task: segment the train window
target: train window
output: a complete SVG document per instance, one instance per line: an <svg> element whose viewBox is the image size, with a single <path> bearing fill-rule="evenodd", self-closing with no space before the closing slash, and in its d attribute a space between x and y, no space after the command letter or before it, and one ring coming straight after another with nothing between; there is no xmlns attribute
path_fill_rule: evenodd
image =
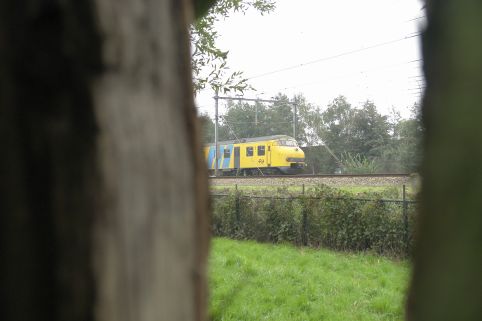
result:
<svg viewBox="0 0 482 321"><path fill-rule="evenodd" d="M297 144L295 140L279 140L278 143L279 146L284 146L297 147Z"/></svg>
<svg viewBox="0 0 482 321"><path fill-rule="evenodd" d="M253 156L253 147L246 147L246 155L247 157L252 156Z"/></svg>
<svg viewBox="0 0 482 321"><path fill-rule="evenodd" d="M230 150L226 147L224 150L224 158L230 158Z"/></svg>
<svg viewBox="0 0 482 321"><path fill-rule="evenodd" d="M259 145L257 150L258 156L262 156L265 155L265 146L263 145Z"/></svg>

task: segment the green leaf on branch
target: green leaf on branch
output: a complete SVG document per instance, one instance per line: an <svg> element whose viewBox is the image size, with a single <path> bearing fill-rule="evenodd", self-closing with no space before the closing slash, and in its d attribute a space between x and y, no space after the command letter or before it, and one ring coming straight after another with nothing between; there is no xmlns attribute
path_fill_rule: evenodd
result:
<svg viewBox="0 0 482 321"><path fill-rule="evenodd" d="M215 28L215 24L223 19L228 18L232 13L237 12L245 13L250 9L257 10L261 15L273 11L275 7L274 0L220 0L215 2L212 0L198 1L195 4L196 16L199 19L191 26L190 35L193 78L194 90L197 93L206 87L223 92L242 92L250 88L241 72L231 72L227 64L229 51L224 51L218 48L216 44L216 40L219 35Z"/></svg>

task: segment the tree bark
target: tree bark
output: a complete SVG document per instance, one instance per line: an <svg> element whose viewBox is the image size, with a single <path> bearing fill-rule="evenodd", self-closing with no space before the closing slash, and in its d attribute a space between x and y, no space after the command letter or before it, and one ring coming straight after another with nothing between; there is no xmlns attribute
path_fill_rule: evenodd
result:
<svg viewBox="0 0 482 321"><path fill-rule="evenodd" d="M414 270L407 307L408 320L482 320L482 186L482 125L482 43L482 5L481 1L461 0L427 1L428 26L423 37L424 68L427 84L423 108L423 116L426 129L425 156L422 174L423 178L422 207Z"/></svg>
<svg viewBox="0 0 482 321"><path fill-rule="evenodd" d="M92 0L88 1L32 0L27 1L5 0L0 5L0 137L4 153L0 159L0 248L2 259L0 267L1 314L5 320L204 320L206 298L205 269L208 243L207 186L192 95L187 29L191 10L188 1L166 0Z"/></svg>

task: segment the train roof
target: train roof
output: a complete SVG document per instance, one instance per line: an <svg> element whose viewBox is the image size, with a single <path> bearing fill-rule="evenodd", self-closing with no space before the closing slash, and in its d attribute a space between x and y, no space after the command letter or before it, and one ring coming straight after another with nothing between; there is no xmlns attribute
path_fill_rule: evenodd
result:
<svg viewBox="0 0 482 321"><path fill-rule="evenodd" d="M290 136L286 135L270 135L272 136L267 136L248 138L242 138L234 140L225 141L221 141L217 143L220 145L235 144L244 143L275 140L282 139L287 139L294 140L294 138ZM215 144L213 143L209 143L208 146L213 145Z"/></svg>

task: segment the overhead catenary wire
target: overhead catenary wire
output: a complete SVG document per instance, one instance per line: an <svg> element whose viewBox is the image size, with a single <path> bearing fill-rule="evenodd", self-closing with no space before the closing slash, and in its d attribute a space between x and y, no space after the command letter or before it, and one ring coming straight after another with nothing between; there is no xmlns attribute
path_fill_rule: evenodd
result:
<svg viewBox="0 0 482 321"><path fill-rule="evenodd" d="M373 47L384 45L388 45L393 42L400 41L411 38L416 37L420 35L418 29L420 29L420 25L417 21L422 20L426 18L424 11L425 10L421 10L417 12L411 12L409 15L403 14L403 17L400 16L395 19L386 20L387 23L384 24L384 26L395 24L397 24L397 29L393 31L398 33L398 34L381 38L378 40L370 41L366 38L365 43L367 45L371 44L376 43L375 45L367 47L363 47L356 50L352 50L353 53L371 49ZM255 75L254 76L248 79L252 79L253 77L262 76L256 74L264 71L260 68L256 71L250 72L247 76ZM374 92L369 92L368 95L373 95L369 97L371 97L377 94L376 91L376 87L372 86L371 88L375 90ZM395 84L390 82L384 87L389 87L390 91ZM392 102L395 98L386 99L389 94L386 94L385 100L389 100L388 104L392 104ZM300 87L300 85L293 86L289 83L284 86L289 85L287 88ZM316 62L314 61L307 61L303 65ZM346 55L350 54L350 52L338 54L341 55ZM357 48L352 46L350 47L344 47L350 49ZM200 109L208 108L208 106L202 106ZM420 68L419 65L415 66L414 64L413 68ZM319 58L322 59L328 59L332 57L330 57ZM299 59L298 62L301 62L306 59ZM406 36L401 38L395 39L399 36ZM339 52L344 51L340 49L336 50ZM312 83L306 83L308 84L303 84L303 86L311 84ZM409 66L411 67L407 67L407 71L413 66ZM260 88L264 87L263 85L259 85ZM382 42L386 39L390 41ZM345 59L340 59L340 61L345 61ZM282 68L282 64L277 66ZM359 81L365 83L363 79ZM270 93L275 92L270 89ZM342 72L333 72L339 74ZM375 42L379 41L382 43L377 43ZM316 55L311 58L316 58ZM368 78L367 81L372 79ZM309 58L305 60L311 60ZM273 69L277 67L275 65ZM266 68L269 70L272 68ZM340 92L343 90L337 90ZM323 100L327 100L324 97ZM286 64L289 66L290 63ZM368 72L367 70L363 72ZM326 76L321 76L324 78ZM271 84L270 87L274 84ZM403 27L401 26L403 23ZM346 71L350 72L349 70ZM269 95L265 96L268 97Z"/></svg>
<svg viewBox="0 0 482 321"><path fill-rule="evenodd" d="M393 67L400 66L413 63L422 61L422 59L416 59L400 63L383 66L374 68L367 69L350 73L345 74L333 77L325 77L324 79L306 83L296 84L291 86L280 88L272 91L278 91L290 89L301 88L318 84L333 80L334 79L339 79L357 75L369 73Z"/></svg>
<svg viewBox="0 0 482 321"><path fill-rule="evenodd" d="M310 61L304 63L291 66L268 72L248 78L249 79L257 78L265 76L269 74L273 74L287 70L299 68L320 62L345 56L368 50L383 46L385 46L408 39L417 37L422 34L419 32L411 32L403 37L396 39L379 43L366 47L341 53L333 56L325 57ZM387 68L393 66L404 64L408 64L421 61L421 59L415 59L410 61L399 63L393 65L383 66L380 68ZM316 81L314 82L306 83L292 86L284 87L283 89L302 87L317 83L321 81ZM376 67L374 68L368 69L354 73L353 74L361 73L361 74L370 72L374 70L379 70L380 67ZM218 96L218 99L243 100L236 97L224 97ZM407 21L419 20L424 17L417 17ZM251 101L259 101L259 98L253 99ZM199 108L204 108L208 106L202 106ZM344 74L343 77L347 77L347 74ZM231 124L235 124L233 121ZM283 122L287 124L289 122Z"/></svg>
<svg viewBox="0 0 482 321"><path fill-rule="evenodd" d="M226 121L224 118L224 123L227 123L226 124L235 137L235 140L239 142L240 140L231 126L231 124L235 125L236 124L252 124L256 123L256 124L260 123L259 121L255 122L234 122ZM328 152L337 162L340 166L343 166L342 162L328 146L326 143L322 142L324 147ZM249 101L254 101L258 102L262 101L271 103L278 102L280 101L275 100L266 100L258 99L242 98L236 97L238 98L232 98L232 100L237 100L242 101L240 100ZM265 122L265 124L273 124L290 123L292 122ZM256 166L260 173L264 176L264 175L260 168ZM231 98L229 97L224 97L222 98L228 100ZM219 96L216 97L219 98Z"/></svg>
<svg viewBox="0 0 482 321"><path fill-rule="evenodd" d="M257 121L243 122L236 122L223 120L223 123L235 125L248 124L262 124L266 125L275 124L292 124L292 121L280 122L267 122L261 121L255 122Z"/></svg>
<svg viewBox="0 0 482 321"><path fill-rule="evenodd" d="M424 15L422 16L417 17L404 21L404 23L409 22L415 21L418 20L428 18Z"/></svg>
<svg viewBox="0 0 482 321"><path fill-rule="evenodd" d="M417 37L421 35L421 33L412 33L400 38L380 43L366 47L345 52L331 56L324 57L310 61L295 65L267 72L257 75L246 78L249 80L264 77L270 75L287 71L303 67L325 61L334 59L345 56L372 49L388 45L402 41L412 38Z"/></svg>

